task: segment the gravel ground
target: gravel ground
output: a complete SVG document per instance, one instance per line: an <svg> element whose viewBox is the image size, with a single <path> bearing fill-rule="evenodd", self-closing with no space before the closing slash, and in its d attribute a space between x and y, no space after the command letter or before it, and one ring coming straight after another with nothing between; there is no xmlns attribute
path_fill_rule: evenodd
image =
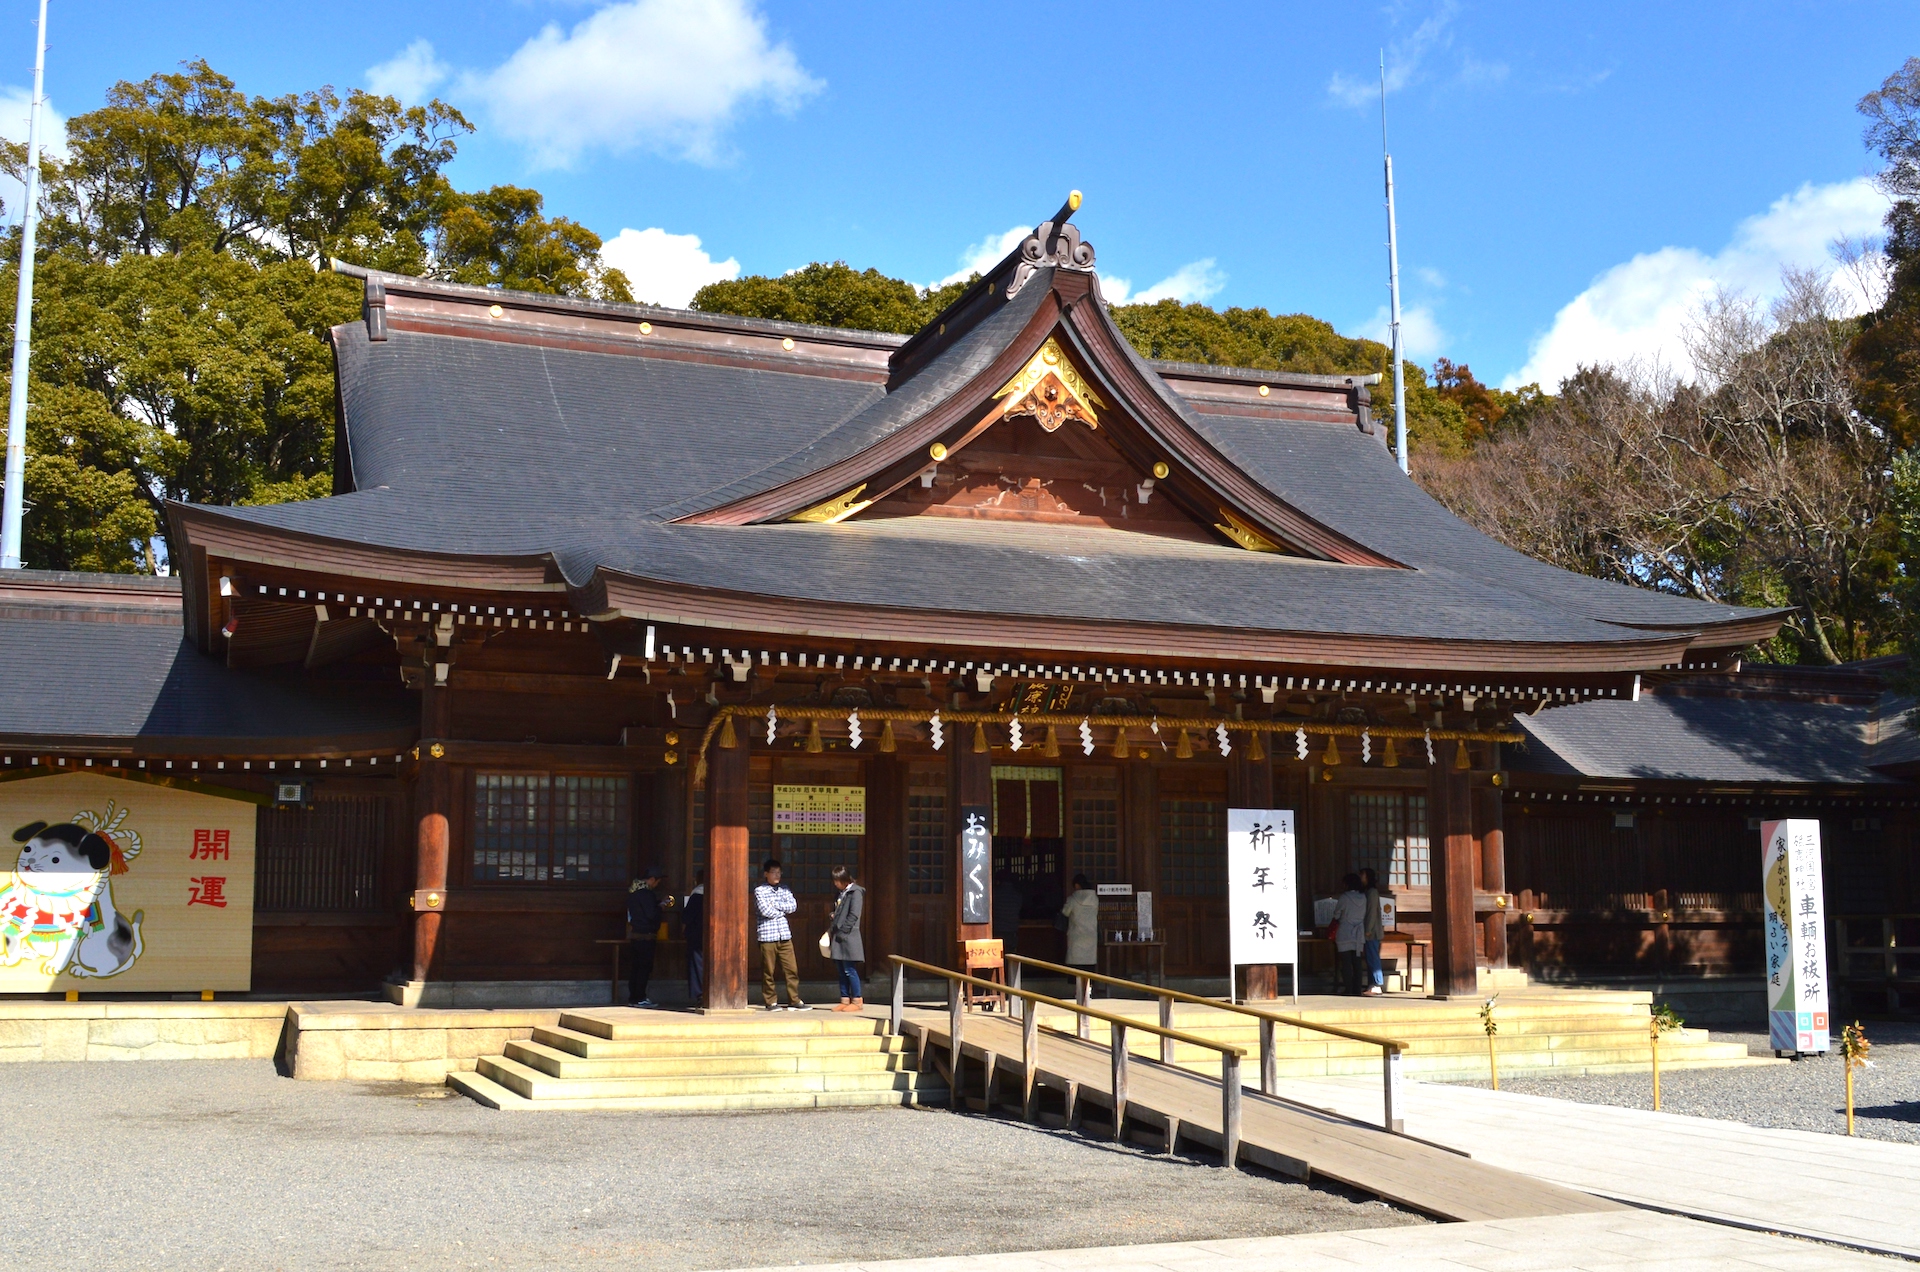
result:
<svg viewBox="0 0 1920 1272"><path fill-rule="evenodd" d="M695 1269L1330 1231L1425 1222L1418 1217L1348 1191L1123 1148L996 1119L905 1108L695 1116L615 1113L497 1113L435 1086L297 1082L279 1077L267 1061L0 1064L0 1100L14 1145L13 1183L0 1192L0 1222L10 1234L0 1266L64 1269L529 1267Z"/></svg>
<svg viewBox="0 0 1920 1272"><path fill-rule="evenodd" d="M1844 1071L1837 1049L1826 1056L1777 1065L1726 1069L1662 1070L1662 1111L1745 1122L1752 1125L1845 1134ZM1856 1135L1878 1139L1920 1143L1920 1023L1866 1022L1873 1068L1855 1073ZM1632 1108L1651 1108L1650 1074L1502 1078L1502 1089L1521 1093ZM1766 1034L1712 1030L1713 1039L1746 1043L1750 1055L1772 1057Z"/></svg>

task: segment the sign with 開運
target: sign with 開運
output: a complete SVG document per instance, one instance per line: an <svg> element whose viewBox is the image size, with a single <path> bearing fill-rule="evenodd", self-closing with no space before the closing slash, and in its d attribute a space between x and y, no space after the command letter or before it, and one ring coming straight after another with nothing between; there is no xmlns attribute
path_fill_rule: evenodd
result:
<svg viewBox="0 0 1920 1272"><path fill-rule="evenodd" d="M1814 819L1787 819L1763 822L1763 895L1770 1045L1777 1051L1826 1052L1830 1046L1819 822Z"/></svg>
<svg viewBox="0 0 1920 1272"><path fill-rule="evenodd" d="M1233 966L1297 963L1297 927L1294 814L1291 810L1228 809L1227 850L1230 939L1230 959Z"/></svg>
<svg viewBox="0 0 1920 1272"><path fill-rule="evenodd" d="M774 834L819 835L865 835L865 791L861 786L774 785L773 789L772 830Z"/></svg>
<svg viewBox="0 0 1920 1272"><path fill-rule="evenodd" d="M83 772L0 782L0 877L0 993L64 991L244 991L251 988L256 806L243 800Z"/></svg>
<svg viewBox="0 0 1920 1272"><path fill-rule="evenodd" d="M961 923L970 925L992 923L990 879L992 848L991 809L984 805L964 805L961 809L961 819L958 840L961 874Z"/></svg>

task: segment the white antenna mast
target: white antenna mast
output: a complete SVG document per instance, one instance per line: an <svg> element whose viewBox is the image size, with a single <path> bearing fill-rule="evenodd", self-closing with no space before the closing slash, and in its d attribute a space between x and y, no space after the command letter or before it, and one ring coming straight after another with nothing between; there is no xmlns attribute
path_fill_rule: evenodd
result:
<svg viewBox="0 0 1920 1272"><path fill-rule="evenodd" d="M1397 246L1392 159L1387 146L1384 56L1383 49L1380 56L1381 111L1386 206L1388 223L1388 239L1392 375L1395 417L1395 449L1402 472L1410 472L1407 439Z"/></svg>
<svg viewBox="0 0 1920 1272"><path fill-rule="evenodd" d="M47 0L39 0L37 49L29 123L24 190L21 257L16 311L5 466L4 519L0 526L0 569L19 569L21 564L25 442L39 168L39 126L43 89L46 42Z"/></svg>

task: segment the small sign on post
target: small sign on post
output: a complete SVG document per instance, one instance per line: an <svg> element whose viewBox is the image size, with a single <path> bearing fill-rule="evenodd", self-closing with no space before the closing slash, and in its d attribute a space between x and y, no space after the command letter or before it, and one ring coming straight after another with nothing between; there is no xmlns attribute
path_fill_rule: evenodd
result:
<svg viewBox="0 0 1920 1272"><path fill-rule="evenodd" d="M966 805L961 810L961 827L959 838L962 895L961 924L989 924L991 920L990 874L992 845L991 810L985 805Z"/></svg>
<svg viewBox="0 0 1920 1272"><path fill-rule="evenodd" d="M1830 1047L1819 823L1816 819L1786 819L1763 822L1763 887L1770 1045L1778 1052L1825 1053Z"/></svg>
<svg viewBox="0 0 1920 1272"><path fill-rule="evenodd" d="M1230 938L1230 982L1235 968L1244 965L1287 964L1293 971L1293 997L1298 998L1297 939L1298 920L1296 895L1294 814L1291 810L1232 809L1228 810L1228 883Z"/></svg>

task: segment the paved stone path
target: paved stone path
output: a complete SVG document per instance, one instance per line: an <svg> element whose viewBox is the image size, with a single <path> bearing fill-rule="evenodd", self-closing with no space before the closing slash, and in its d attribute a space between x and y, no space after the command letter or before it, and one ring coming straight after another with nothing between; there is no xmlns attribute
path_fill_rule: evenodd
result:
<svg viewBox="0 0 1920 1272"><path fill-rule="evenodd" d="M1469 1152L1475 1159L1637 1205L1920 1259L1920 1146L1758 1126L1444 1084L1408 1082L1404 1092L1406 1133ZM1379 1082L1361 1079L1283 1080L1281 1096L1357 1118L1379 1117Z"/></svg>
<svg viewBox="0 0 1920 1272"><path fill-rule="evenodd" d="M813 1265L807 1272L1275 1272L1346 1272L1389 1267L1398 1272L1746 1272L1759 1269L1793 1272L1899 1272L1905 1265L1895 1260L1789 1238L1646 1212L1616 1212L1293 1236L822 1265Z"/></svg>

